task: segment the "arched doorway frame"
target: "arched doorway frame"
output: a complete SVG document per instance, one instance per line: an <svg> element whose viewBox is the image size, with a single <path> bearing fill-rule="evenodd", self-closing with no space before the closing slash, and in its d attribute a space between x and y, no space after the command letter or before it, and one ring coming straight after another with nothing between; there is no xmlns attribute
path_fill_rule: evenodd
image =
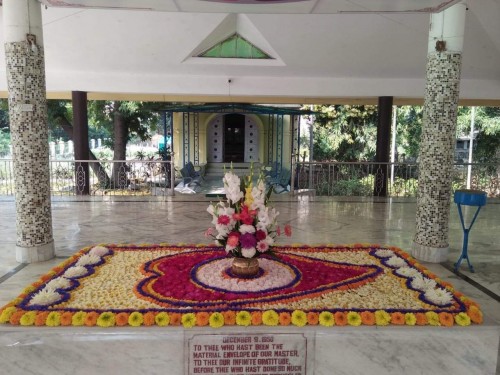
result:
<svg viewBox="0 0 500 375"><path fill-rule="evenodd" d="M247 119L251 119L257 127L259 133L258 136L258 158L254 162L263 164L266 163L265 155L266 145L266 130L263 122L259 115L246 113L242 112L235 112L236 114L240 114L245 116L245 123ZM210 136L210 126L214 124L217 119L220 119L220 125L224 126L224 121L221 120L229 113L212 113L206 120L203 125L206 136L205 142L206 146L206 158L207 162L218 162L210 159L210 153L209 149L212 143L212 140ZM223 163L223 150L218 150L219 154L220 162ZM219 139L217 143L222 143ZM221 126L221 132L223 129ZM220 135L222 136L222 132Z"/></svg>

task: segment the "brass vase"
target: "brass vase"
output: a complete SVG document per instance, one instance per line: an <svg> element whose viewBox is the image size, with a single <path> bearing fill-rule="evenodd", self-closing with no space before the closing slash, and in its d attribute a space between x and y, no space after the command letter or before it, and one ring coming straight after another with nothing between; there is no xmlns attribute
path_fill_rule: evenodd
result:
<svg viewBox="0 0 500 375"><path fill-rule="evenodd" d="M233 275L240 277L246 278L254 276L258 274L259 270L259 265L258 258L250 258L234 257L232 262L232 266L231 270Z"/></svg>

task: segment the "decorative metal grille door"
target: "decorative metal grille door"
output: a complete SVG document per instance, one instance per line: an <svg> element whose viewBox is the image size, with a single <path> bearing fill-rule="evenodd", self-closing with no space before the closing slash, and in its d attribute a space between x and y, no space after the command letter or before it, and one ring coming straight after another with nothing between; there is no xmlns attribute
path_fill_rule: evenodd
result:
<svg viewBox="0 0 500 375"><path fill-rule="evenodd" d="M245 139L244 162L259 162L259 130L257 125L254 120L248 116L245 116Z"/></svg>
<svg viewBox="0 0 500 375"><path fill-rule="evenodd" d="M224 130L223 128L224 124L222 115L219 115L212 120L209 124L207 130L207 162L223 162L223 136Z"/></svg>

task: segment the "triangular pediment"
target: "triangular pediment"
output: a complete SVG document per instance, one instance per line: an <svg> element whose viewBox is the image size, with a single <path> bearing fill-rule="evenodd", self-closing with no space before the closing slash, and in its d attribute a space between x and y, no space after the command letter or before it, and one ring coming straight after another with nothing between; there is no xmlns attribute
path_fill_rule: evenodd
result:
<svg viewBox="0 0 500 375"><path fill-rule="evenodd" d="M277 53L258 29L251 21L248 16L241 14L228 14L199 44L190 54L185 60L185 62L200 63L207 63L232 64L239 65L244 64L255 65L284 65Z"/></svg>
<svg viewBox="0 0 500 375"><path fill-rule="evenodd" d="M273 59L269 55L254 45L237 33L236 33L213 46L207 50L198 55L198 57L219 58L233 58L256 59Z"/></svg>

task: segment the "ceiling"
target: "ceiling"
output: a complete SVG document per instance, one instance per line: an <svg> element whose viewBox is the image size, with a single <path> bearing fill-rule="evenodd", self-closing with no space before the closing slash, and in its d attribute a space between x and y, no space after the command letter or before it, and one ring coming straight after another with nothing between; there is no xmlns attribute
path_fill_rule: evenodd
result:
<svg viewBox="0 0 500 375"><path fill-rule="evenodd" d="M444 8L455 2L442 0L327 0L279 1L144 0L42 0L42 9L48 97L68 97L71 91L87 91L92 98L125 98L176 101L235 101L275 103L370 102L381 96L393 96L402 102L419 102L424 94L429 22L429 13ZM481 0L470 4L467 14L462 67L461 98L483 103L500 102L500 0ZM196 57L200 51L234 32L238 33L275 58L265 61L238 59L205 59ZM6 94L5 75L0 75L0 93ZM5 69L4 50L0 47L0 71Z"/></svg>
<svg viewBox="0 0 500 375"><path fill-rule="evenodd" d="M457 2L457 0L39 0L47 6L62 7L106 9L121 9L178 12L219 13L271 13L292 14L296 13L305 14L328 14L348 12L437 12Z"/></svg>

